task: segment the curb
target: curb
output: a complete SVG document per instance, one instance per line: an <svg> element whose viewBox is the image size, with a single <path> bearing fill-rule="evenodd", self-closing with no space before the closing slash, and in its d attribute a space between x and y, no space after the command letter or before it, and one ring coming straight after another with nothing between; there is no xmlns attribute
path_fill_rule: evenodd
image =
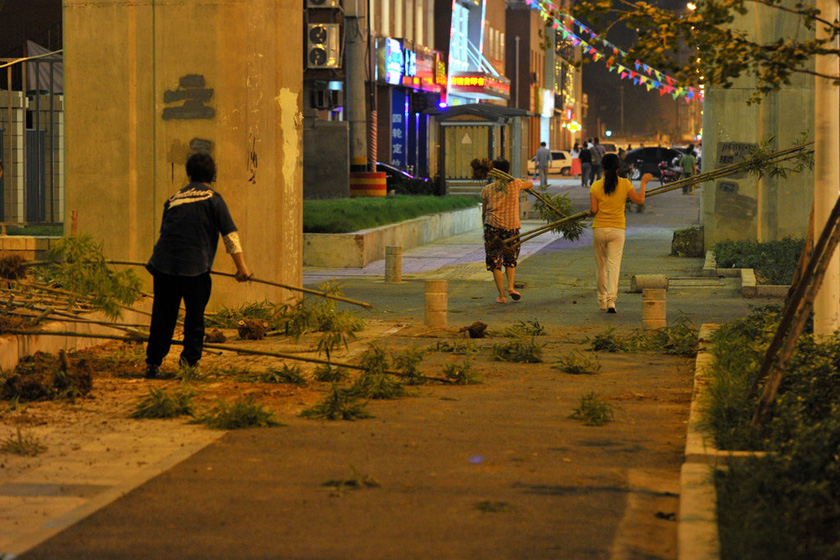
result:
<svg viewBox="0 0 840 560"><path fill-rule="evenodd" d="M777 297L782 298L786 297L790 287L783 285L761 285L757 283L754 269L746 268L717 268L713 251L707 251L703 268L702 275L712 277L740 277L741 285L741 292L744 298L765 297Z"/></svg>

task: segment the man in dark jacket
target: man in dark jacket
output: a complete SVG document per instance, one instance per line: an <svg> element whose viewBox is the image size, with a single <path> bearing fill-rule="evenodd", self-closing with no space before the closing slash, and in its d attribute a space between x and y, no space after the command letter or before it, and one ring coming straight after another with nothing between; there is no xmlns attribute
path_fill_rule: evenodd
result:
<svg viewBox="0 0 840 560"><path fill-rule="evenodd" d="M154 297L146 362L146 378L154 378L159 375L161 362L169 352L182 298L185 306L184 335L181 363L185 366L195 367L202 355L204 336L204 311L211 295L211 272L220 234L237 270L235 277L238 282L247 281L251 276L245 263L236 227L222 197L209 186L216 178L215 164L210 154L196 153L187 158L186 170L190 183L165 202L159 238L146 267L153 276Z"/></svg>
<svg viewBox="0 0 840 560"><path fill-rule="evenodd" d="M592 164L591 166L592 159L589 142L587 140L581 149L579 156L581 168L581 186L588 189L591 185L591 176Z"/></svg>

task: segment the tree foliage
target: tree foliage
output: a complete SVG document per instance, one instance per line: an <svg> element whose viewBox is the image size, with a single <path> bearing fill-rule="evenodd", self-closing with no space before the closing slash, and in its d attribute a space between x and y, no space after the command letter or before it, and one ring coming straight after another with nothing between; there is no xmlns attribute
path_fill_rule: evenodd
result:
<svg viewBox="0 0 840 560"><path fill-rule="evenodd" d="M840 54L833 42L840 33L840 25L836 19L827 19L812 4L798 0L697 0L695 10L679 13L642 1L584 0L575 4L572 14L602 29L602 36L614 25L624 25L637 31L637 41L627 52L622 62L631 66L641 59L648 65L673 74L681 82L687 85L709 84L729 89L740 76L756 77L755 101L789 83L795 74L820 75L814 70L813 60L816 56ZM782 37L764 41L757 39L738 27L737 18L757 9L770 9L786 15L796 30ZM822 75L836 83L840 83L839 75ZM687 51L691 53L689 57L679 56ZM824 33L815 33L820 26Z"/></svg>

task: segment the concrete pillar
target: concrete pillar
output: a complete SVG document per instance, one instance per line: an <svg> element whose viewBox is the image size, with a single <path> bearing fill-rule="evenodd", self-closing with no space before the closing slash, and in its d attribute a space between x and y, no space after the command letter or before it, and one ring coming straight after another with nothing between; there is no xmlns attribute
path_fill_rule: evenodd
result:
<svg viewBox="0 0 840 560"><path fill-rule="evenodd" d="M447 313L448 307L447 280L427 280L425 283L425 325L433 327L446 327L448 323Z"/></svg>
<svg viewBox="0 0 840 560"><path fill-rule="evenodd" d="M820 234L827 225L827 220L837 200L840 187L840 111L840 88L829 80L817 78L815 88L815 113L814 117L815 135L815 155L814 212L815 238L819 238ZM814 334L818 337L830 337L840 326L840 260L835 252L814 303ZM837 55L816 56L815 70L817 74L835 76L840 72ZM816 6L824 18L834 22L838 16L838 5L828 0L817 0ZM827 34L822 25L816 25L818 38L826 38ZM826 48L837 49L839 41L835 38Z"/></svg>
<svg viewBox="0 0 840 560"><path fill-rule="evenodd" d="M362 2L345 2L345 9L346 79L346 103L347 119L349 123L349 146L351 170L356 171L366 171L367 161L367 111L365 77L368 64L367 49L368 34L367 30L366 9L367 1Z"/></svg>
<svg viewBox="0 0 840 560"><path fill-rule="evenodd" d="M652 330L667 327L666 306L666 289L642 289L642 325L645 330Z"/></svg>
<svg viewBox="0 0 840 560"><path fill-rule="evenodd" d="M0 91L0 126L3 130L2 139L2 160L4 165L3 186L3 214L0 219L11 222L21 222L25 220L24 209L24 163L23 159L25 140L25 114L28 104L27 98L20 92Z"/></svg>
<svg viewBox="0 0 840 560"><path fill-rule="evenodd" d="M298 0L159 0L155 2L64 0L64 35L67 163L66 168L66 214L77 210L79 233L89 233L102 242L108 257L138 261L148 260L156 239L164 201L187 182L183 164L190 151L209 151L217 161L218 175L214 187L224 196L241 236L245 258L255 276L291 285L302 284L302 76L303 42L288 39L301 36L303 11ZM255 284L244 285L216 278L210 308L266 299L278 302L293 296L284 290ZM233 273L233 264L220 245L214 268Z"/></svg>
<svg viewBox="0 0 840 560"><path fill-rule="evenodd" d="M385 283L397 283L401 282L402 268L402 246L386 246L385 259Z"/></svg>

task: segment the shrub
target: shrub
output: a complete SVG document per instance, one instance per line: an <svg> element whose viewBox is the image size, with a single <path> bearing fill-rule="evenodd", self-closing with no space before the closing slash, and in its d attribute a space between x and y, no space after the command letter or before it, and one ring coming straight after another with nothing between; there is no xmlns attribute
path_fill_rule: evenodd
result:
<svg viewBox="0 0 840 560"><path fill-rule="evenodd" d="M752 241L725 241L717 244L713 249L718 268L753 268L760 283L779 285L788 285L792 282L799 259L805 244L805 240L788 237L779 241L760 242Z"/></svg>

